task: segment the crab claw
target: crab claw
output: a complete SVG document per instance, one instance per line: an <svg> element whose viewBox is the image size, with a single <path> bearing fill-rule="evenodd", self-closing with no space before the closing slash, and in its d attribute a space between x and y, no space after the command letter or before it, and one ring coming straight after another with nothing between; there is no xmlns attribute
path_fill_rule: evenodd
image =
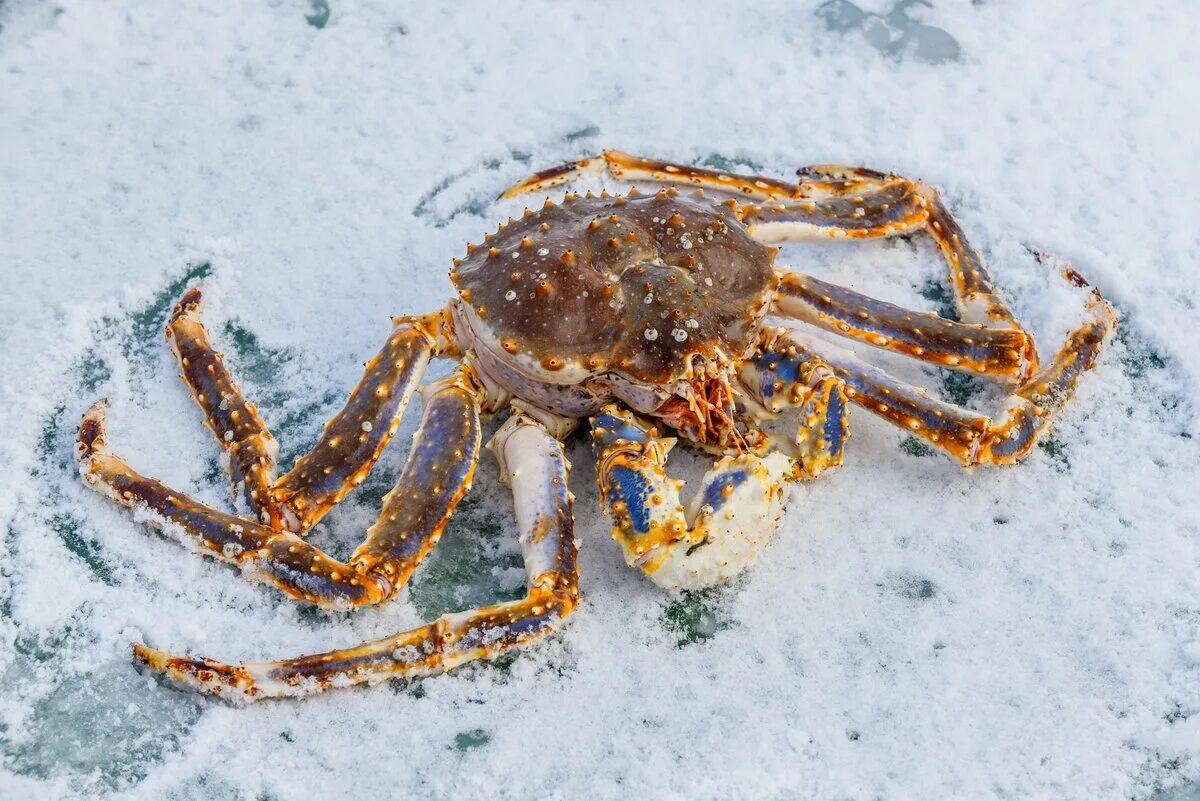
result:
<svg viewBox="0 0 1200 801"><path fill-rule="evenodd" d="M614 522L613 537L623 549L627 563L642 569L654 583L667 588L699 588L726 580L750 565L772 538L781 511L784 481L795 472L795 462L778 451L763 457L747 454L723 457L704 477L702 488L686 509L678 498L684 482L670 479L665 470L666 457L675 440L659 437L654 426L620 407L609 405L593 420L593 443L598 456L597 474L604 509Z"/></svg>

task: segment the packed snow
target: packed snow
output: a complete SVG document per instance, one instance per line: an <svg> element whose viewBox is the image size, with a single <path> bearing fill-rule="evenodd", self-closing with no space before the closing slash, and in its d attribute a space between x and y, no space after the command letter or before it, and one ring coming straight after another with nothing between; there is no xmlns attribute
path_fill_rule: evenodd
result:
<svg viewBox="0 0 1200 801"><path fill-rule="evenodd" d="M174 799L414 798L1191 798L1200 779L1200 514L1198 259L1200 10L1168 0L1023 4L960 0L767 3L395 4L356 0L281 0L253 3L0 1L0 457L0 797ZM523 578L510 500L489 454L444 541L394 604L349 615L307 609L167 540L82 485L72 462L74 425L93 399L110 399L110 446L140 470L217 506L229 502L218 451L180 380L161 331L170 306L188 284L204 286L206 324L282 444L284 465L308 449L389 330L389 316L433 310L449 296L449 260L522 206L494 197L526 173L608 147L708 166L784 176L814 162L864 163L938 184L1047 357L1082 314L1082 298L1029 255L1037 247L1072 261L1120 310L1121 328L1051 435L1020 467L969 472L859 409L843 468L791 491L782 531L754 567L726 587L672 596L625 567L600 515L586 440L571 443L584 600L564 631L524 652L436 677L241 709L182 693L134 670L130 641L231 660L307 654L408 628L444 612L520 595ZM945 269L927 236L883 242L785 247L779 261L919 309L946 307ZM419 403L370 479L322 524L315 541L344 557L361 538L402 464ZM989 410L1001 391L933 367L869 355L943 397ZM678 452L678 470L696 476L703 460Z"/></svg>

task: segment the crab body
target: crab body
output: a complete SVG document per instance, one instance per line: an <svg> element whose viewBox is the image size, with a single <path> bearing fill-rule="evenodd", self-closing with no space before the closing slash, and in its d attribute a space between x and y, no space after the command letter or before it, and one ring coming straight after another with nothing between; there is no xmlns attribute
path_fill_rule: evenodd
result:
<svg viewBox="0 0 1200 801"><path fill-rule="evenodd" d="M613 399L650 416L707 403L710 389L724 402L725 419L732 420L732 394L729 389L735 365L748 355L772 298L777 278L772 265L776 250L756 242L733 213L700 197L686 198L673 189L653 195L624 198L567 196L560 205L550 204L502 227L468 252L451 273L461 301L454 304L455 330L464 349L473 352L483 382L533 405L567 417L592 416ZM691 428L693 436L711 435L724 445L733 432Z"/></svg>
<svg viewBox="0 0 1200 801"><path fill-rule="evenodd" d="M209 507L137 472L106 449L103 402L89 408L79 429L78 458L85 483L186 542L299 600L334 608L358 607L392 599L434 545L472 480L482 440L482 414L509 414L488 443L515 498L518 537L529 576L525 598L445 616L425 626L328 653L280 661L231 665L135 646L136 659L182 685L241 702L443 670L525 644L557 628L578 604L578 554L564 440L581 422L590 426L601 503L627 562L667 588L704 586L727 579L750 564L772 539L788 482L815 478L844 459L850 404L862 406L969 466L1012 463L1028 453L1099 353L1116 317L1094 289L1085 299L1088 319L1072 331L1051 361L1039 368L1036 348L994 288L989 272L931 186L873 170L825 165L801 169L796 183L712 171L609 152L533 175L503 196L548 188L599 168L622 180L662 185L655 194L565 196L502 226L456 261L450 275L458 293L441 311L395 319L395 328L313 450L276 477L277 444L253 405L244 398L198 318L200 291L188 290L166 326L185 380L227 456L237 514ZM896 306L776 265L775 242L876 238L917 230L929 232L946 258L961 321ZM362 544L343 562L305 541L304 535L368 473L388 443L431 358L459 359L455 372L422 388L424 411L405 468ZM994 418L940 401L808 331L776 326L771 317L1007 384L1011 395ZM688 503L667 471L667 456L679 438L719 457ZM1079 287L1087 284L1068 266L1063 274Z"/></svg>

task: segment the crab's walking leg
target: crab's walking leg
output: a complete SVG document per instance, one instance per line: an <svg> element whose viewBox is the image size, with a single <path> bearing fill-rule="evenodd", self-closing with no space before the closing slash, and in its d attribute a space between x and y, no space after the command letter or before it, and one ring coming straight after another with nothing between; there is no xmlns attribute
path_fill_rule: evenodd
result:
<svg viewBox="0 0 1200 801"><path fill-rule="evenodd" d="M1002 328L951 321L930 312L913 311L801 273L781 272L775 304L777 313L803 321L845 337L940 365L1014 383L1026 380L1038 364L1033 338L1020 328Z"/></svg>
<svg viewBox="0 0 1200 801"><path fill-rule="evenodd" d="M601 155L583 158L538 172L508 188L500 197L507 198L564 184L592 172L608 171L614 178L628 182L644 181L659 184L687 185L706 190L761 199L786 198L794 199L854 193L880 185L895 177L869 169L825 166L811 168L811 174L801 176L802 181L794 183L760 175L745 175L646 158L613 150L605 150Z"/></svg>
<svg viewBox="0 0 1200 801"><path fill-rule="evenodd" d="M206 424L226 450L229 470L235 500L240 495L255 519L278 522L281 514L270 502L269 491L273 479L278 445L252 403L247 402L225 365L221 354L214 349L198 314L201 302L200 289L192 288L186 292L175 307L167 326L166 335L179 361L182 376L204 414Z"/></svg>
<svg viewBox="0 0 1200 801"><path fill-rule="evenodd" d="M389 494L378 522L348 564L335 559L296 535L214 509L137 472L105 449L103 402L92 407L83 419L79 434L80 469L88 486L145 515L148 521L205 553L239 566L252 579L273 584L291 597L327 607L349 607L376 603L391 597L404 582L418 561L435 543L454 508L470 484L479 445L478 391L465 366L458 373L428 387L425 412L407 463L395 489Z"/></svg>
<svg viewBox="0 0 1200 801"><path fill-rule="evenodd" d="M948 264L951 284L962 321L1002 328L1021 328L997 292L993 281L979 253L969 244L963 231L940 198L940 193L931 185L895 177L886 183L853 196L843 195L797 201L774 201L758 205L733 205L734 211L757 240L767 243L818 241L887 237L925 227L935 239Z"/></svg>
<svg viewBox="0 0 1200 801"><path fill-rule="evenodd" d="M463 365L450 377L423 387L421 391L425 401L425 413L403 472L394 489L387 495L378 520L368 531L368 539L351 555L350 564L356 569L382 578L395 588L403 585L420 562L435 546L454 509L469 488L476 464L481 435L480 410L483 394L470 367Z"/></svg>
<svg viewBox="0 0 1200 801"><path fill-rule="evenodd" d="M658 585L671 588L707 586L725 580L749 565L772 538L781 509L784 479L794 475L795 466L791 459L777 451L763 457L746 454L724 457L704 476L702 488L686 511L678 496L684 482L669 479L665 468L668 453L676 440L662 437L655 425L612 403L592 419L593 444L598 457L597 474L603 507L614 523L613 537L623 549L627 563L640 568Z"/></svg>
<svg viewBox="0 0 1200 801"><path fill-rule="evenodd" d="M539 422L518 413L503 426L492 443L502 463L502 472L513 489L520 542L528 575L528 592L524 599L444 616L427 625L342 650L276 662L254 662L231 666L204 659L176 657L140 644L134 646L135 658L183 686L238 702L274 697L299 696L327 688L442 671L478 658L490 658L552 632L574 608L578 599L577 543L574 538L570 493L567 486L569 467L561 444Z"/></svg>
<svg viewBox="0 0 1200 801"><path fill-rule="evenodd" d="M353 488L362 483L396 430L413 390L419 382L433 354L445 350L448 312L441 311L427 316L401 319L379 353L366 364L364 375L344 406L329 422L314 449L297 460L293 468L277 480L270 491L272 503L281 509L286 528L304 533Z"/></svg>
<svg viewBox="0 0 1200 801"><path fill-rule="evenodd" d="M105 406L103 400L90 408L82 420L77 443L81 472L87 486L136 511L148 522L215 558L237 565L252 579L273 584L292 597L328 606L354 606L379 602L390 595L385 583L356 573L347 565L335 560L296 535L207 506L154 480L137 474L125 461L107 451L104 426Z"/></svg>
<svg viewBox="0 0 1200 801"><path fill-rule="evenodd" d="M1092 318L1072 331L1054 359L1013 391L997 416L991 418L929 397L924 391L904 383L861 360L848 351L799 332L791 332L779 341L794 351L793 360L798 363L816 359L829 365L847 384L851 400L933 444L966 466L1013 463L1027 454L1051 424L1054 415L1069 399L1081 375L1095 363L1106 335L1116 326L1111 308L1096 294L1089 306Z"/></svg>

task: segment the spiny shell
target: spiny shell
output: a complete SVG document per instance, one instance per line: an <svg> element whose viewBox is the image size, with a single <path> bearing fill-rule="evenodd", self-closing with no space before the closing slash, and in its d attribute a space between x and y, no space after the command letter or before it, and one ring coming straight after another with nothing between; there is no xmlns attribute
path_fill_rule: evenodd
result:
<svg viewBox="0 0 1200 801"><path fill-rule="evenodd" d="M546 381L614 370L646 383L663 383L685 375L692 356L735 358L744 351L774 288L773 251L754 241L733 215L704 201L664 192L626 199L566 197L561 205L551 205L505 226L459 262L451 275L473 316L472 327L485 329L502 347L497 355L522 369L537 364Z"/></svg>

